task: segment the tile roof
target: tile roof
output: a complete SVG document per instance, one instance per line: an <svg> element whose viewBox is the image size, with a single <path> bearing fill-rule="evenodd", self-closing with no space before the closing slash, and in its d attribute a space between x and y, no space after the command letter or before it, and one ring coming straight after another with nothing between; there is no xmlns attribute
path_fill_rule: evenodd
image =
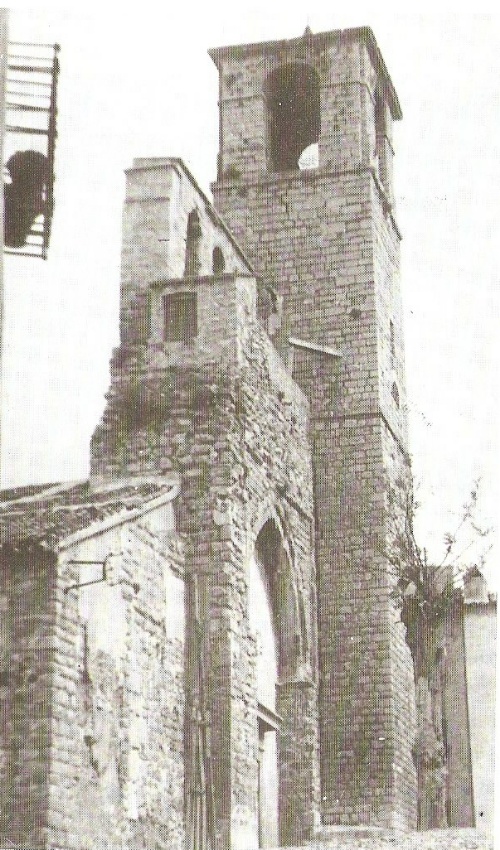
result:
<svg viewBox="0 0 500 850"><path fill-rule="evenodd" d="M52 549L68 536L115 515L138 510L152 500L172 492L175 481L164 479L139 479L132 481L115 482L96 490L87 482L70 483L66 484L26 487L0 491L0 546L9 545L16 547L29 542L36 542Z"/></svg>

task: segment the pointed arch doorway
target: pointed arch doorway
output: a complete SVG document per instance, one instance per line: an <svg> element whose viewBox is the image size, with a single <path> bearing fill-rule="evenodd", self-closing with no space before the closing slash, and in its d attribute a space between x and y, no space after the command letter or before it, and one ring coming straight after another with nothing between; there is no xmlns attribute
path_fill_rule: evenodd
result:
<svg viewBox="0 0 500 850"><path fill-rule="evenodd" d="M295 670L299 655L301 643L297 601L293 585L289 560L284 548L281 534L273 520L269 520L259 533L249 565L249 624L256 642L256 663L258 766L257 812L258 818L258 848L280 847L280 731L286 720L279 715L279 683Z"/></svg>
<svg viewBox="0 0 500 850"><path fill-rule="evenodd" d="M278 649L268 570L262 562L256 550L249 564L249 613L250 627L256 641L257 719L258 749L258 795L257 804L258 826L258 844L260 848L279 846L278 744L279 720L276 711L276 687L278 683Z"/></svg>

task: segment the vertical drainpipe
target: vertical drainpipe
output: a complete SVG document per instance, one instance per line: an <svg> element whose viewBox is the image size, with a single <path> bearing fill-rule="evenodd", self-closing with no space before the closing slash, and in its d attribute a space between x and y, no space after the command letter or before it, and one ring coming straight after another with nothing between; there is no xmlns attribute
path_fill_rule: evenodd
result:
<svg viewBox="0 0 500 850"><path fill-rule="evenodd" d="M0 12L0 165L3 169L4 155L3 157L3 146L5 134L5 93L8 58L8 10L1 7ZM1 449L2 405L2 381L3 359L4 295L3 276L4 232L4 208L3 179L0 194L0 451ZM0 475L1 473L1 460L0 462Z"/></svg>

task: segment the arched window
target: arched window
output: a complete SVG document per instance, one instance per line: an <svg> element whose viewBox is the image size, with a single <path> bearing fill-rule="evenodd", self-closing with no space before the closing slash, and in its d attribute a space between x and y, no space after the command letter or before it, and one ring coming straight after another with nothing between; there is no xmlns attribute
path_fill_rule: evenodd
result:
<svg viewBox="0 0 500 850"><path fill-rule="evenodd" d="M269 75L266 82L265 91L268 112L269 156L270 169L276 171L296 169L300 167L314 167L318 160L313 147L318 143L321 127L320 104L320 87L319 78L315 70L307 65L299 63L291 63L279 67ZM310 156L300 157L310 148Z"/></svg>
<svg viewBox="0 0 500 850"><path fill-rule="evenodd" d="M212 257L212 271L215 276L222 275L225 269L225 260L224 255L222 250L219 246L215 246L213 250Z"/></svg>

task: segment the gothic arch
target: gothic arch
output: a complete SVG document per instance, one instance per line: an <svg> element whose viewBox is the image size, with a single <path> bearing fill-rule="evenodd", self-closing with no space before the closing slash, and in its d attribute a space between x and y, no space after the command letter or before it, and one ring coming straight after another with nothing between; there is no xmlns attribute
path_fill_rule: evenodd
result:
<svg viewBox="0 0 500 850"><path fill-rule="evenodd" d="M267 501L260 505L251 539L248 574L249 626L256 639L256 683L257 713L255 733L258 744L258 787L256 801L259 848L271 847L291 843L295 834L296 798L290 778L297 750L289 744L303 735L304 718L314 715L314 685L310 675L310 643L313 639L313 625L308 626L310 614L301 591L298 565L292 545L293 537L282 505ZM262 612L256 616L255 607L260 598ZM264 632L267 623L267 635L257 634L255 623ZM255 594L255 587L260 581L260 593Z"/></svg>
<svg viewBox="0 0 500 850"><path fill-rule="evenodd" d="M273 619L277 640L279 682L295 678L299 675L306 660L309 643L304 606L297 582L296 562L288 531L286 520L273 504L263 506L255 526L256 530L253 536L252 557L254 553L266 571L266 577L273 614Z"/></svg>

